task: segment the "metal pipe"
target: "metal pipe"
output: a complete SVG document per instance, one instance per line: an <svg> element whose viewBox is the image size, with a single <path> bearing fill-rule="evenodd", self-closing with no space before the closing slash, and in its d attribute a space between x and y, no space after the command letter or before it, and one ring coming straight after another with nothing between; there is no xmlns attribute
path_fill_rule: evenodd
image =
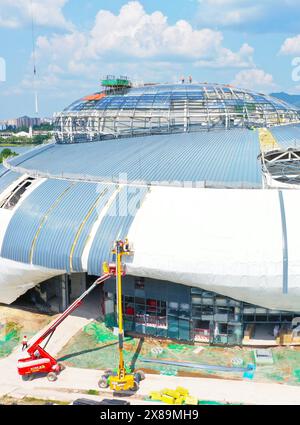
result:
<svg viewBox="0 0 300 425"><path fill-rule="evenodd" d="M141 359L140 360L141 362L157 364L161 364L165 365L182 367L198 369L210 370L228 372L246 372L250 370L254 370L254 366L249 364L247 368L236 367L232 367L213 365L199 364L187 362L188 363L182 362L171 361L163 360Z"/></svg>

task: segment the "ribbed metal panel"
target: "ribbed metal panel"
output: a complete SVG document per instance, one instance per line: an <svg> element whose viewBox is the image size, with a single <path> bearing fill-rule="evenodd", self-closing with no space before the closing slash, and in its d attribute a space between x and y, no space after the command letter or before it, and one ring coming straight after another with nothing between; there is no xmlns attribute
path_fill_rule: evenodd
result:
<svg viewBox="0 0 300 425"><path fill-rule="evenodd" d="M99 190L103 193L103 186L99 188L97 184L83 183L77 183L67 192L56 208L52 210L48 217L47 221L40 232L36 244L33 255L33 264L41 266L70 271L70 255L80 228L84 220L100 195Z"/></svg>
<svg viewBox="0 0 300 425"><path fill-rule="evenodd" d="M16 157L11 158L9 161L10 164L16 166L21 166L24 162L25 161L29 159L34 158L41 153L47 151L52 148L53 148L54 144L50 143L51 144L41 145L27 151L23 154L19 155Z"/></svg>
<svg viewBox="0 0 300 425"><path fill-rule="evenodd" d="M21 176L21 174L7 170L6 171L5 167L1 176L1 169L0 172L0 194L11 185L14 181L18 180Z"/></svg>
<svg viewBox="0 0 300 425"><path fill-rule="evenodd" d="M66 190L71 187L70 182L55 180L48 180L35 189L25 200L16 211L11 220L6 231L2 247L1 256L9 259L26 263L30 263L30 257L32 246L40 228L47 219L47 214Z"/></svg>
<svg viewBox="0 0 300 425"><path fill-rule="evenodd" d="M138 209L139 209L148 191L146 188L134 188L135 193L132 189L129 192L128 188L123 188L118 194L100 225L93 242L90 252L88 262L88 273L92 275L97 275L101 274L102 264L105 261L111 261L112 257L111 250L115 241L119 239L124 239L127 235ZM134 203L135 208L132 208Z"/></svg>
<svg viewBox="0 0 300 425"><path fill-rule="evenodd" d="M92 228L99 216L99 215L113 194L117 190L117 186L111 185L102 185L98 184L97 192L99 192L99 195L87 215L83 227L78 229L78 238L74 246L74 252L71 251L71 263L73 272L83 272L82 261L82 256L87 243L89 239Z"/></svg>
<svg viewBox="0 0 300 425"><path fill-rule="evenodd" d="M300 146L300 127L296 125L287 125L289 126L285 126L275 127L270 129L273 135L277 141L280 146L285 149L290 148L299 148Z"/></svg>
<svg viewBox="0 0 300 425"><path fill-rule="evenodd" d="M7 170L4 166L0 164L0 178Z"/></svg>
<svg viewBox="0 0 300 425"><path fill-rule="evenodd" d="M126 178L130 181L137 181L146 183L166 181L175 182L179 181L206 182L213 184L230 184L239 188L246 184L260 187L262 182L262 174L260 164L257 158L260 152L258 132L242 129L237 130L201 132L141 137L113 140L105 140L101 142L69 145L57 145L51 149L23 162L23 168L31 170L38 170L42 173L50 173L55 176L61 176L71 178L82 178L87 177L92 180L112 180L116 182L120 181L120 174L125 173L121 178Z"/></svg>

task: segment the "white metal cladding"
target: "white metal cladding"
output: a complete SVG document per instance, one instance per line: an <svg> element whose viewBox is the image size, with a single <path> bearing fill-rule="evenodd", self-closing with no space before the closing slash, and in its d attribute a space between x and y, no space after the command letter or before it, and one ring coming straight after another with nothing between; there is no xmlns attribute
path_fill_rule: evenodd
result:
<svg viewBox="0 0 300 425"><path fill-rule="evenodd" d="M88 261L88 273L91 275L97 275L101 274L102 266L103 261L112 261L112 255L111 251L116 240L126 238L136 214L145 198L148 192L148 188L136 187L123 187L120 191L108 210L99 227L90 250Z"/></svg>
<svg viewBox="0 0 300 425"><path fill-rule="evenodd" d="M70 258L76 245L80 230L82 225L89 212L99 198L102 198L99 207L98 214L108 201L113 192L106 186L89 183L76 183L65 194L61 200L57 205L48 215L47 219L38 236L33 253L32 264L62 270L71 271ZM84 250L84 238L80 249ZM86 230L90 229L91 222ZM77 255L83 252L79 250Z"/></svg>
<svg viewBox="0 0 300 425"><path fill-rule="evenodd" d="M0 172L0 194L12 184L13 182L18 180L21 176L21 174L5 169L5 173L3 169L3 172L1 176L1 169Z"/></svg>
<svg viewBox="0 0 300 425"><path fill-rule="evenodd" d="M70 188L72 184L68 182L56 180L48 180L35 189L25 200L15 212L10 222L6 231L2 246L1 257L25 263L31 263L31 252L35 238L38 234L40 228L46 219L50 211L63 193Z"/></svg>
<svg viewBox="0 0 300 425"><path fill-rule="evenodd" d="M224 85L210 84L166 84L127 89L117 93L99 93L99 100L80 99L71 105L58 115L56 121L56 139L62 143L95 141L105 137L118 137L122 135L130 136L134 135L198 131L202 129L227 128L271 125L294 122L299 122L299 111L295 107L275 98L257 93Z"/></svg>
<svg viewBox="0 0 300 425"><path fill-rule="evenodd" d="M149 277L201 288L266 308L291 311L298 311L300 303L300 241L298 229L300 201L298 190L287 190L283 191L286 226L282 222L283 217L277 190L188 189L156 187L151 189L130 229L128 237L134 248L134 255L131 262L127 264L128 275ZM288 276L288 292L284 294L283 287Z"/></svg>
<svg viewBox="0 0 300 425"><path fill-rule="evenodd" d="M286 126L282 126L271 128L270 130L278 143L283 149L294 148L299 148L300 146L300 126L298 125L288 125Z"/></svg>
<svg viewBox="0 0 300 425"><path fill-rule="evenodd" d="M21 168L17 167L12 169L19 171L27 172L31 175L44 177L69 178L75 180L102 181L112 181L116 183L122 183L124 178L130 182L142 184L154 184L162 182L206 182L211 185L218 184L231 184L235 187L243 187L248 184L261 188L262 182L261 166L257 158L260 153L259 137L258 132L244 129L217 131L140 137L116 140L107 140L95 143L66 145L56 145L51 149L41 153L33 158L24 160Z"/></svg>

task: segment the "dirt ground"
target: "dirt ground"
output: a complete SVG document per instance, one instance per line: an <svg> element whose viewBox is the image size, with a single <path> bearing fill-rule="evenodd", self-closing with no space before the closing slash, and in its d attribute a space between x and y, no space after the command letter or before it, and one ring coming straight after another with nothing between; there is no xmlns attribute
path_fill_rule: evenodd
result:
<svg viewBox="0 0 300 425"><path fill-rule="evenodd" d="M0 358L8 356L21 341L25 334L29 339L41 329L53 320L55 316L51 316L35 313L12 307L2 306L0 304Z"/></svg>
<svg viewBox="0 0 300 425"><path fill-rule="evenodd" d="M273 364L261 366L257 364L254 374L245 374L240 371L234 371L235 367L247 368L249 364L255 364L254 349L247 347L220 347L179 344L167 340L161 341L151 338L140 338L126 337L124 345L124 358L127 366L142 369L146 372L150 373L173 376L199 377L238 380L249 379L258 382L264 382L294 385L300 385L300 348L277 347L271 349L273 357ZM103 323L93 322L72 338L59 354L60 359L67 365L81 368L100 369L114 369L118 363L117 338ZM145 359L169 360L179 362L189 362L207 365L206 370L200 370L182 367L142 362ZM223 366L231 368L227 371L215 371L213 366Z"/></svg>
<svg viewBox="0 0 300 425"><path fill-rule="evenodd" d="M67 405L70 403L68 402L64 402L52 400L53 401L47 401L40 399L28 397L25 397L21 399L17 399L12 397L6 396L1 398L0 399L0 405L47 405L52 404Z"/></svg>

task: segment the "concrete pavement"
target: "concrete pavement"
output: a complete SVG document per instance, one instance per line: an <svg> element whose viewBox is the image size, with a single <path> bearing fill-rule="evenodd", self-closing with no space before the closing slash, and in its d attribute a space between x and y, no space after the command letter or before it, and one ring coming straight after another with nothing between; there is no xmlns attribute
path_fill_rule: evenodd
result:
<svg viewBox="0 0 300 425"><path fill-rule="evenodd" d="M140 389L136 394L139 400L148 395L151 391L160 390L164 388L175 388L180 385L186 387L192 395L204 400L213 400L223 402L253 404L270 404L274 405L281 404L300 404L300 387L277 384L260 383L248 381L238 381L202 378L192 378L155 375L148 374L145 381L142 382ZM44 396L49 391L49 399L53 391L58 391L67 396L70 391L78 393L90 390L99 390L97 384L102 372L98 370L82 369L68 367L60 375L56 382L50 383L46 377L40 377L28 382L23 382L17 373L16 366L16 356L14 352L14 355L0 361L1 378L0 391L0 396L8 394L20 392L29 396L33 395L37 398L39 394ZM100 390L103 398L112 393L108 390L104 391Z"/></svg>

